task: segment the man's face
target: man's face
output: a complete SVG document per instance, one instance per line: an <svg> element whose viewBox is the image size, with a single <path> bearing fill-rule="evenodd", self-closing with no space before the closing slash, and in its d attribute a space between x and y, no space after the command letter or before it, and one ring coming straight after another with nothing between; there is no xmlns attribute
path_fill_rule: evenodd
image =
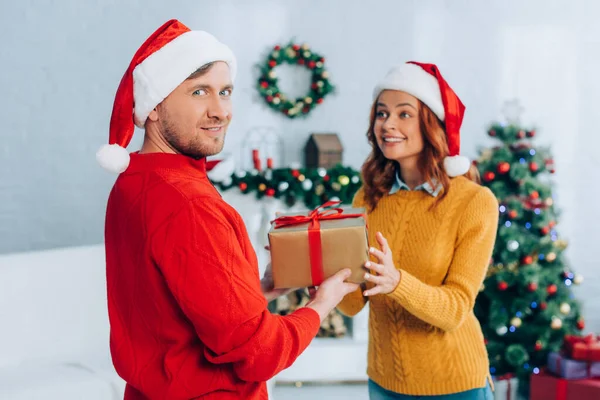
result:
<svg viewBox="0 0 600 400"><path fill-rule="evenodd" d="M181 84L164 100L156 108L161 131L168 144L177 152L195 158L205 157L219 153L223 148L226 131L232 117L232 111L231 96L233 88L231 80L229 66L224 62L216 62L202 73L193 75Z"/></svg>

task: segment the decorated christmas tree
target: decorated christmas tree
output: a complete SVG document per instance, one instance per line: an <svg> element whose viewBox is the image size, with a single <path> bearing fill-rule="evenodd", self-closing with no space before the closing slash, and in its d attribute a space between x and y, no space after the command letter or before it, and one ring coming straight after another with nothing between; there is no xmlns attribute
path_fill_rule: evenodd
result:
<svg viewBox="0 0 600 400"><path fill-rule="evenodd" d="M507 124L493 124L488 131L488 135L497 141L497 146L481 151L477 165L484 185L490 188L498 199L500 216L496 242L486 279L476 302L475 312L482 325L490 361L490 373L497 376L510 375L517 376L521 382L526 382L531 374L535 374L546 364L547 354L560 348L565 334L576 333L584 328L584 321L580 313L580 308L572 292L572 285L581 283L583 278L572 270L564 254L567 244L559 235L557 230L558 214L553 200L551 175L554 171L554 164L549 149L533 146L537 131L520 126L518 117L520 110L517 101L506 104L505 112L507 117Z"/></svg>

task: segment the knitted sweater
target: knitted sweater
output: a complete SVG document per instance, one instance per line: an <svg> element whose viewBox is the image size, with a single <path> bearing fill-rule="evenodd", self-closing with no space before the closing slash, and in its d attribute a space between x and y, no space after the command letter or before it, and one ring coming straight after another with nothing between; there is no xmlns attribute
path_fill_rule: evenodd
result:
<svg viewBox="0 0 600 400"><path fill-rule="evenodd" d="M370 244L378 247L375 234L378 230L386 237L393 253L394 264L401 272L401 281L392 293L370 297L368 372L370 378L384 388L394 392L411 395L442 395L483 387L489 377L488 359L481 328L473 312L474 303L485 276L495 241L498 217L498 203L491 191L463 177L451 179L449 193L432 211L428 210L436 198L423 191L400 191L383 197L372 212L368 213ZM345 315L353 316L363 308L368 300L358 291L347 296L338 307ZM354 206L365 206L362 189L355 195Z"/></svg>
<svg viewBox="0 0 600 400"><path fill-rule="evenodd" d="M108 200L105 229L108 302L111 353L116 370L127 383L125 399L225 399L267 400L266 381L291 364L317 334L320 323L318 314L312 309L303 308L285 317L270 314L261 290L256 257L241 218L220 196L207 178L204 159L197 160L181 155L157 153L143 155L133 153L128 169L118 177Z"/></svg>

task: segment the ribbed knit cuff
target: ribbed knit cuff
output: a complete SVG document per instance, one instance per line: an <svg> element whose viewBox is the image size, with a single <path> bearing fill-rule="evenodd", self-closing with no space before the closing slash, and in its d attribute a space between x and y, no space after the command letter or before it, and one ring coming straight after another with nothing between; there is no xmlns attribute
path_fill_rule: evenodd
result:
<svg viewBox="0 0 600 400"><path fill-rule="evenodd" d="M397 300L401 305L410 295L414 298L417 291L422 284L417 278L403 270L400 270L401 276L400 281L397 287L388 295Z"/></svg>
<svg viewBox="0 0 600 400"><path fill-rule="evenodd" d="M314 310L307 307L303 307L298 309L288 316L288 317L296 320L303 325L303 333L306 333L306 336L311 338L311 340L316 336L319 331L321 323L319 314Z"/></svg>

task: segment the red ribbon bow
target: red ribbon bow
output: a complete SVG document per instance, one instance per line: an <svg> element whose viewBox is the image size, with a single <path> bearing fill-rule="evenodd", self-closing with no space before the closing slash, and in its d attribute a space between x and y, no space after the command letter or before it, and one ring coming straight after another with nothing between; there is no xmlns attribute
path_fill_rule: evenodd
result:
<svg viewBox="0 0 600 400"><path fill-rule="evenodd" d="M270 222L274 225L274 229L308 223L308 236L312 282L313 286L319 286L324 280L324 274L322 256L320 221L333 220L364 217L366 221L365 214L344 214L343 208L330 208L330 207L341 204L341 201L329 201L311 211L308 215L282 216Z"/></svg>

